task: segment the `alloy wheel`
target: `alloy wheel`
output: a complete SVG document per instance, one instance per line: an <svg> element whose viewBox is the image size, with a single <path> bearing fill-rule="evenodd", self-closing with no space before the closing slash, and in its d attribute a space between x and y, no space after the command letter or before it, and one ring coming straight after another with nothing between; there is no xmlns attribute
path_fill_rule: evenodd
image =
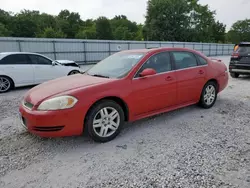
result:
<svg viewBox="0 0 250 188"><path fill-rule="evenodd" d="M103 138L112 136L116 131L119 127L120 123L120 116L118 112L115 108L109 107L104 107L106 108L102 108L95 116L93 122L93 127L94 131L98 136L103 137Z"/></svg>
<svg viewBox="0 0 250 188"><path fill-rule="evenodd" d="M214 101L216 97L216 88L212 85L208 85L205 90L204 98L204 102L208 105L211 105Z"/></svg>
<svg viewBox="0 0 250 188"><path fill-rule="evenodd" d="M5 77L0 77L0 92L5 92L9 90L11 86L11 83L9 79Z"/></svg>

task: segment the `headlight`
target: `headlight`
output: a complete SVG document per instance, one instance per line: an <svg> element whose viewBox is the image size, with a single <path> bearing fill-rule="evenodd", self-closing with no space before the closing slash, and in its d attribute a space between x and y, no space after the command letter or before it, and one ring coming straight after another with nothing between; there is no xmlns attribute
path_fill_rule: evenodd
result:
<svg viewBox="0 0 250 188"><path fill-rule="evenodd" d="M74 97L70 96L58 96L60 97L55 97L44 101L38 106L38 110L44 111L57 110L67 109L71 108L76 104L78 100Z"/></svg>

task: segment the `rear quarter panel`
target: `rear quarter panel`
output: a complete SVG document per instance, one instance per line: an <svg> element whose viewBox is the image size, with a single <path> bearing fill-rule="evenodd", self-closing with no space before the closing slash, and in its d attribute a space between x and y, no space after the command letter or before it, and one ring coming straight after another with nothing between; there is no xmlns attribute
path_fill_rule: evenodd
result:
<svg viewBox="0 0 250 188"><path fill-rule="evenodd" d="M215 79L218 83L219 87L218 92L221 92L227 86L229 77L228 74L227 67L223 62L211 61L210 59L209 64L209 66L207 68L207 80Z"/></svg>

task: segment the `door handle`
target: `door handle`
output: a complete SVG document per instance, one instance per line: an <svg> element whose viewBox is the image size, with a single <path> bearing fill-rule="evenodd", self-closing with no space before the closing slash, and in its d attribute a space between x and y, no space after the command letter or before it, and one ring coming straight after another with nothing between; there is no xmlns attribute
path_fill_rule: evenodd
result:
<svg viewBox="0 0 250 188"><path fill-rule="evenodd" d="M169 76L164 79L167 81L172 81L173 79L173 77Z"/></svg>
<svg viewBox="0 0 250 188"><path fill-rule="evenodd" d="M198 74L204 74L204 71L203 70L199 70Z"/></svg>

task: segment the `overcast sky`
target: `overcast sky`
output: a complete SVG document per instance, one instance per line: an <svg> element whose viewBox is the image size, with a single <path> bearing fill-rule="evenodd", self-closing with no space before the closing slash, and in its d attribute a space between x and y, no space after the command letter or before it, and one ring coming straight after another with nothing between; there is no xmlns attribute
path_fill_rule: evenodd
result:
<svg viewBox="0 0 250 188"><path fill-rule="evenodd" d="M41 12L45 12L47 13L56 15L63 9L67 9L75 12L79 12L83 20L90 18L96 18L100 16L105 16L109 18L122 14L127 16L131 20L135 21L139 23L143 23L145 19L146 8L146 4L147 0L0 0L1 8L7 11L18 12L23 9L38 10ZM200 4L208 4L211 9L217 12L216 18L222 22L227 25L228 30L234 22L240 19L250 18L250 0L200 0Z"/></svg>

